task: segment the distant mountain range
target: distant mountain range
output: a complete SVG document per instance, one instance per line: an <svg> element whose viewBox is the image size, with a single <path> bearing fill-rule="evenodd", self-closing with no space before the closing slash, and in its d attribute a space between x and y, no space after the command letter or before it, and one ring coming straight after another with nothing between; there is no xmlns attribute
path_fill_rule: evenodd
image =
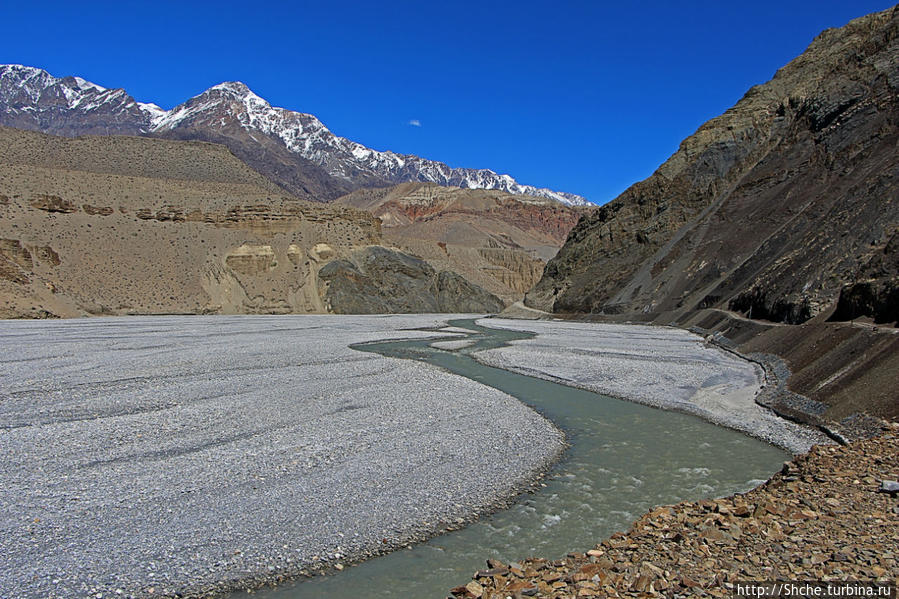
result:
<svg viewBox="0 0 899 599"><path fill-rule="evenodd" d="M25 318L174 313L272 313L495 312L503 309L504 301L461 276L446 260L436 265L388 246L376 215L336 203L313 203L284 195L276 185L235 157L226 147L215 144L130 136L88 136L68 138L0 126L0 318ZM545 199L527 198L566 212L578 211ZM498 192L452 190L461 194ZM506 279L517 274L507 268Z"/></svg>
<svg viewBox="0 0 899 599"><path fill-rule="evenodd" d="M155 104L139 103L122 89L107 89L78 77L57 78L41 69L18 65L1 65L0 70L0 125L64 136L97 135L132 135L215 142L225 145L238 157L291 194L311 200L329 201L356 189L367 187L384 187L404 182L431 182L446 186L475 189L490 189L551 199L567 205L584 205L589 203L578 195L520 184L511 177L486 169L452 168L445 164L415 156L375 150L334 134L315 116L272 106L240 82L222 82L167 112Z"/></svg>

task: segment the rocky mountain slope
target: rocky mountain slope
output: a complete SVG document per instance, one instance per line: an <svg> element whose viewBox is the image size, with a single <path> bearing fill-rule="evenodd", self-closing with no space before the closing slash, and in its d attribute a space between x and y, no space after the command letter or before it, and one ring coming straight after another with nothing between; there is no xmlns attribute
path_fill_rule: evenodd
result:
<svg viewBox="0 0 899 599"><path fill-rule="evenodd" d="M488 169L453 168L441 163L414 156L375 150L333 134L315 116L273 107L238 81L218 84L168 112L152 104L138 103L122 89L109 90L77 77L57 78L40 69L18 65L2 65L0 69L0 125L70 136L88 134L124 134L208 141L224 144L241 159L290 193L306 199L331 200L356 188L385 186L406 181L424 181L470 189L491 189L552 199L564 204L581 205L587 203L581 196L520 184L508 175L498 174Z"/></svg>
<svg viewBox="0 0 899 599"><path fill-rule="evenodd" d="M350 208L297 200L240 161L224 145L117 136L65 138L0 127L0 317L72 316L94 314L325 312L333 302L325 297L330 282L319 277L319 270L330 262L348 258L381 241L380 222L370 214ZM390 288L391 300L403 302L404 293L416 296L405 300L411 310L422 297L422 290L404 290L398 282L400 274L378 264L413 258L385 248L368 267L382 272L381 289ZM500 300L468 283L449 288L460 293L435 305L455 311L460 304L475 311L493 311ZM369 294L370 304L356 302L351 311L383 311L376 291Z"/></svg>
<svg viewBox="0 0 899 599"><path fill-rule="evenodd" d="M407 183L388 188L359 190L337 199L335 203L369 211L380 219L384 238L395 246L422 257L435 266L456 271L509 303L522 299L524 293L536 283L542 273L546 260L554 256L581 214L590 209L566 206L551 200L490 190L470 190L442 187L432 183Z"/></svg>
<svg viewBox="0 0 899 599"><path fill-rule="evenodd" d="M896 263L894 258L899 219L899 8L894 8L821 33L803 54L778 71L769 83L752 88L733 108L702 126L654 174L580 221L525 301L530 306L558 312L623 313L671 319L696 308L726 308L750 317L793 323L826 316L838 302L841 317L866 315L880 321L895 321Z"/></svg>
<svg viewBox="0 0 899 599"><path fill-rule="evenodd" d="M383 313L498 312L503 309L502 301L452 271L442 270L438 272L424 260L393 250L377 246L371 246L356 251L346 259L329 262L319 272L319 277L324 283L323 301L327 310L338 314L357 313Z"/></svg>

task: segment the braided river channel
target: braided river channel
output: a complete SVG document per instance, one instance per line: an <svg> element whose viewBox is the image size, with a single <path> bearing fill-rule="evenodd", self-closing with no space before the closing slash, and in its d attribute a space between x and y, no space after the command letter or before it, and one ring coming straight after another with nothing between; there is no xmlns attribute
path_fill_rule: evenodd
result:
<svg viewBox="0 0 899 599"><path fill-rule="evenodd" d="M788 453L738 432L710 424L696 417L635 404L564 385L483 365L471 356L474 352L503 346L513 340L531 338L533 334L478 326L474 320L455 320L450 325L470 331L467 347L453 351L432 347L435 339L380 342L357 345L354 349L400 358L419 360L501 390L535 409L564 431L570 446L536 492L522 494L510 508L482 518L462 529L439 536L423 543L363 562L335 574L317 576L256 593L268 599L444 598L452 587L468 582L473 572L484 567L487 557L507 562L534 556L556 559L571 551L585 551L614 532L627 530L631 522L653 506L727 495L753 488L774 473L788 457Z"/></svg>

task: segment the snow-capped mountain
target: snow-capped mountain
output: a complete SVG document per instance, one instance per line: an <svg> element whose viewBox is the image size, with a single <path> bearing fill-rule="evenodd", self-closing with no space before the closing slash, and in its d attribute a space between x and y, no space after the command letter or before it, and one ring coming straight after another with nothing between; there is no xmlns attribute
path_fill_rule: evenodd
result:
<svg viewBox="0 0 899 599"><path fill-rule="evenodd" d="M451 168L446 164L414 156L375 150L334 134L315 116L272 106L239 81L217 85L167 112L154 104L139 103L122 89L107 89L77 77L57 78L40 69L18 65L2 65L0 69L0 124L59 135L106 134L125 134L205 140L225 144L239 157L292 193L321 200L333 199L355 188L413 181L434 182L442 185L478 189L493 189L548 198L570 205L583 205L587 203L581 196L520 184L511 177L486 169Z"/></svg>
<svg viewBox="0 0 899 599"><path fill-rule="evenodd" d="M25 129L37 129L46 133L61 135L102 134L145 134L150 132L152 120L161 117L167 112L153 104L142 104L137 102L122 89L107 89L78 77L57 78L40 69L18 65L1 65L0 73L0 124Z"/></svg>

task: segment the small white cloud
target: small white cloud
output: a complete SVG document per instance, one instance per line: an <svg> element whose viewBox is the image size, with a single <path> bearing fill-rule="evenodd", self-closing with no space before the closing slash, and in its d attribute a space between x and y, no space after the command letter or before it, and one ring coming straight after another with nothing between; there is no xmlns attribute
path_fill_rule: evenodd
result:
<svg viewBox="0 0 899 599"><path fill-rule="evenodd" d="M416 127L420 127L422 126L420 120L416 119L411 119L413 120L408 121L408 125Z"/></svg>

